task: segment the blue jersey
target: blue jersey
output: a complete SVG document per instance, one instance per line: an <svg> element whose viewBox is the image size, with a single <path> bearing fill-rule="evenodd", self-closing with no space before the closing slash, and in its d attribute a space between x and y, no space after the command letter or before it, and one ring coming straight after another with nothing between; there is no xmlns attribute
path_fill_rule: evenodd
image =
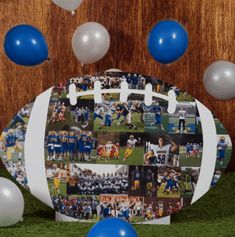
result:
<svg viewBox="0 0 235 237"><path fill-rule="evenodd" d="M63 146L67 145L68 141L68 136L66 135L62 135L60 139Z"/></svg>
<svg viewBox="0 0 235 237"><path fill-rule="evenodd" d="M154 107L153 105L152 112L153 112L158 115L161 115L161 111L162 111L161 107L159 105L155 105Z"/></svg>
<svg viewBox="0 0 235 237"><path fill-rule="evenodd" d="M53 136L54 142L54 144L57 145L61 145L60 135L59 137L59 135L55 135Z"/></svg>
<svg viewBox="0 0 235 237"><path fill-rule="evenodd" d="M5 143L6 141L5 146L8 147L14 147L15 146L18 139L15 135L7 135L5 138Z"/></svg>
<svg viewBox="0 0 235 237"><path fill-rule="evenodd" d="M167 182L166 187L166 189L171 188L174 186L174 182L173 179L169 178L165 181Z"/></svg>
<svg viewBox="0 0 235 237"><path fill-rule="evenodd" d="M69 145L74 144L75 146L77 138L76 136L68 136L68 143L71 144Z"/></svg>
<svg viewBox="0 0 235 237"><path fill-rule="evenodd" d="M53 135L49 135L48 138L48 144L54 144L54 139Z"/></svg>

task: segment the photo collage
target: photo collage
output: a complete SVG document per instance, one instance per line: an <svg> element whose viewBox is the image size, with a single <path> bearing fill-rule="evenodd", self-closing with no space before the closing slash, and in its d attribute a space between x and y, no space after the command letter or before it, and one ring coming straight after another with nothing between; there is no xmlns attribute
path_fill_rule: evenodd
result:
<svg viewBox="0 0 235 237"><path fill-rule="evenodd" d="M83 221L96 221L108 216L115 216L133 222L140 222L152 220L163 217L176 212L186 205L190 204L197 182L200 171L203 147L202 132L199 113L197 109L195 100L188 94L160 80L138 74L122 73L115 72L75 78L54 88L51 98L48 114L48 121L45 140L45 156L48 182L53 202L58 211L79 219ZM175 113L170 115L167 111L168 102L155 97L151 106L146 106L144 102L144 95L130 94L126 102L121 102L118 94L102 94L102 103L95 103L93 95L77 97L77 105L71 106L67 97L69 85L75 83L77 92L81 92L94 89L94 84L98 79L101 83L102 89L120 88L121 82L126 81L130 89L144 90L146 83L151 83L155 92L167 95L169 90L174 90L178 101ZM217 168L221 171L230 158L231 142L227 141L229 137L225 129L220 127L227 146L218 143L218 157ZM212 186L219 180L218 173L216 169Z"/></svg>
<svg viewBox="0 0 235 237"><path fill-rule="evenodd" d="M44 143L45 164L48 186L55 209L60 212L83 221L95 222L103 218L113 216L135 223L155 220L173 213L190 204L196 187L200 171L203 149L203 139L200 119L195 100L190 95L167 83L157 79L138 74L110 72L93 76L86 76L74 78L53 88L48 109ZM9 172L24 188L29 189L24 156L24 143L33 102L22 108L14 117L0 136L0 158ZM94 84L98 79L101 83L102 89L115 89L120 88L121 82L126 81L130 90L143 90L147 84L151 83L154 91L161 94L167 95L169 90L174 90L178 103L174 114L167 113L168 101L154 97L153 102L150 106L145 105L144 95L138 94L129 94L127 101L121 102L117 93L103 94L101 103L96 103L93 95L78 96L76 105L72 105L67 97L70 84L75 84L77 92L89 91L94 89ZM226 130L218 119L214 116L217 132L217 156L216 167L211 184L211 188L215 186L228 164L232 151L232 143Z"/></svg>

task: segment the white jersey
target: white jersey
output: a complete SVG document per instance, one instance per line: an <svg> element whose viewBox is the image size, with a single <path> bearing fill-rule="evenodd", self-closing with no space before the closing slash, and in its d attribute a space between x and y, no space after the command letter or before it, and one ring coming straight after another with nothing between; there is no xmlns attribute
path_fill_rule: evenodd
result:
<svg viewBox="0 0 235 237"><path fill-rule="evenodd" d="M171 144L166 144L165 146L161 147L158 145L151 145L151 150L154 152L154 156L155 155L157 159L156 160L157 165L160 166L164 166L168 164L170 151L171 147Z"/></svg>
<svg viewBox="0 0 235 237"><path fill-rule="evenodd" d="M29 109L22 108L20 111L20 115L24 117L25 116L29 116Z"/></svg>
<svg viewBox="0 0 235 237"><path fill-rule="evenodd" d="M186 111L184 110L179 110L178 115L179 113L179 119L184 120L186 116Z"/></svg>
<svg viewBox="0 0 235 237"><path fill-rule="evenodd" d="M54 178L56 178L60 179L61 177L61 170L59 168L55 168L57 169L53 170L53 174Z"/></svg>
<svg viewBox="0 0 235 237"><path fill-rule="evenodd" d="M138 141L137 139L132 139L134 140L128 139L127 142L127 147L133 149L134 149L136 144Z"/></svg>
<svg viewBox="0 0 235 237"><path fill-rule="evenodd" d="M110 152L112 149L113 144L106 144L105 147L107 152Z"/></svg>
<svg viewBox="0 0 235 237"><path fill-rule="evenodd" d="M100 108L95 111L95 112L97 115L101 115L104 111L104 109L105 108L101 107Z"/></svg>

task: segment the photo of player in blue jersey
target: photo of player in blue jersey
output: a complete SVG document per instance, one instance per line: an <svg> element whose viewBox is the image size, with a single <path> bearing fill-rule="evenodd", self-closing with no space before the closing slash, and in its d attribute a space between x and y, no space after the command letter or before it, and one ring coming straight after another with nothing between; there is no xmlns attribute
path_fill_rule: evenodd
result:
<svg viewBox="0 0 235 237"><path fill-rule="evenodd" d="M71 130L69 131L63 130L61 131L49 131L45 139L45 146L46 158L49 162L50 160L55 161L71 161L90 162L94 159L96 159L96 151L97 141L96 136L93 132L78 130Z"/></svg>
<svg viewBox="0 0 235 237"><path fill-rule="evenodd" d="M219 169L227 167L228 163L229 162L232 150L232 143L230 137L228 135L224 134L225 135L217 135L217 157L216 168Z"/></svg>
<svg viewBox="0 0 235 237"><path fill-rule="evenodd" d="M145 132L155 132L162 131L160 132L167 130L169 121L169 115L167 111L167 101L161 100L160 99L153 101L153 102L151 106L144 106L144 116L145 128Z"/></svg>

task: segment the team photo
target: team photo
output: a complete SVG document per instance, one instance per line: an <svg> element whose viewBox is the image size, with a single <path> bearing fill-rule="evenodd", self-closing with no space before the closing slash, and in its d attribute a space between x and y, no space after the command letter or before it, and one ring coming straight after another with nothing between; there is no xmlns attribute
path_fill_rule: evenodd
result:
<svg viewBox="0 0 235 237"><path fill-rule="evenodd" d="M46 160L58 162L63 161L68 161L75 162L73 161L86 162L91 162L96 159L96 152L97 140L95 132L84 131L78 130L72 130L66 131L68 130L56 131L48 131L48 132L45 138L45 156Z"/></svg>
<svg viewBox="0 0 235 237"><path fill-rule="evenodd" d="M91 195L110 194L128 194L128 166L120 165L106 165L80 164L70 164L69 169L70 167L69 177L67 185L67 193L70 194Z"/></svg>

